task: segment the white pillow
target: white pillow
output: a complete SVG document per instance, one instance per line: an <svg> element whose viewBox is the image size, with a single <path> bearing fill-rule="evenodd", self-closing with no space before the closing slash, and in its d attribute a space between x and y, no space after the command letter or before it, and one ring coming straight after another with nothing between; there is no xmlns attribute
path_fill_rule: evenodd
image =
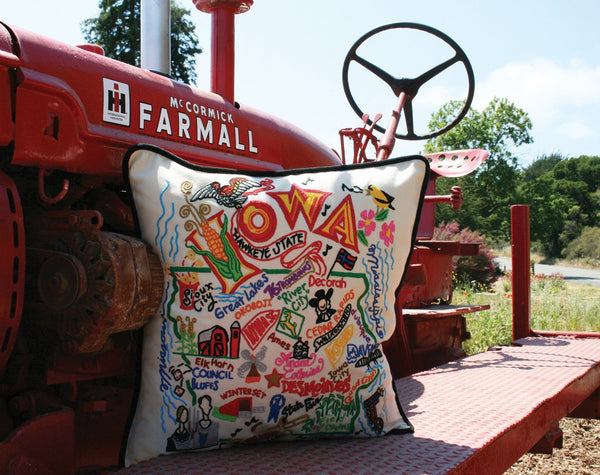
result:
<svg viewBox="0 0 600 475"><path fill-rule="evenodd" d="M164 303L145 328L141 386L126 452L126 466L162 454L191 449L216 448L241 442L328 436L380 436L393 431L412 431L396 396L390 369L380 344L390 338L397 324L393 305L410 256L429 169L428 160L418 156L357 165L275 172L216 169L192 165L164 151L148 146L135 146L127 155L126 169L142 237L162 260L165 273Z"/></svg>

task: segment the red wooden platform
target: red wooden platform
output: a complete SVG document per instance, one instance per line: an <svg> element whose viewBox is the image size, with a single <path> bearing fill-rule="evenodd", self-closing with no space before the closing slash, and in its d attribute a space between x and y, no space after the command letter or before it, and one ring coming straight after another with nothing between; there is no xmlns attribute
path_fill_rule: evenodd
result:
<svg viewBox="0 0 600 475"><path fill-rule="evenodd" d="M504 472L548 432L552 424L568 414L600 386L600 338L530 337L516 341L517 346L503 347L446 364L396 381L399 397L415 430L414 434L389 435L379 439L347 439L255 445L215 451L180 454L162 457L135 465L118 473L144 474L159 473L286 473L404 473L408 474L479 473L491 474Z"/></svg>

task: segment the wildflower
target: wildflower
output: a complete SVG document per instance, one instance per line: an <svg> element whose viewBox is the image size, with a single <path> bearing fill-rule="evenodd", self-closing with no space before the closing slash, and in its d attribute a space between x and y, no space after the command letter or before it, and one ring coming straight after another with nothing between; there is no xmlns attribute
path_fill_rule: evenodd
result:
<svg viewBox="0 0 600 475"><path fill-rule="evenodd" d="M383 241L386 247L389 247L394 241L395 222L393 221L388 225L385 221L382 225L382 228L379 235L381 240Z"/></svg>
<svg viewBox="0 0 600 475"><path fill-rule="evenodd" d="M359 220L358 227L364 229L365 235L368 236L375 230L376 226L376 222L374 221L375 213L373 210L363 210L360 215L363 220Z"/></svg>

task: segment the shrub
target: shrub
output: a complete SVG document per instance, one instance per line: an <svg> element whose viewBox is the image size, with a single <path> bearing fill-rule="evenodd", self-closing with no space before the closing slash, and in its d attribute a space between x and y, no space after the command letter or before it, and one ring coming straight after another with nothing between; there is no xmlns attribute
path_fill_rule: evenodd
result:
<svg viewBox="0 0 600 475"><path fill-rule="evenodd" d="M563 252L565 258L569 260L579 259L600 260L600 227L585 227L581 232L580 236L571 241L566 247Z"/></svg>
<svg viewBox="0 0 600 475"><path fill-rule="evenodd" d="M494 261L495 256L487 243L486 236L481 234L476 231L472 231L468 228L460 229L459 224L455 222L446 223L442 223L434 229L433 240L445 240L465 242L480 242L479 255L475 256L455 256L453 260L455 277L453 278L456 286L473 288L478 287L489 288L494 281L498 278L500 274L497 266Z"/></svg>

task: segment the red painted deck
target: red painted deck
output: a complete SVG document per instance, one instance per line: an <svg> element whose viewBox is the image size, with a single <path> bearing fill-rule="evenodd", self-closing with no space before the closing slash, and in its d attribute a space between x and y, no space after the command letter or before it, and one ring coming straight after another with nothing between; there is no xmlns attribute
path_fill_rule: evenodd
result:
<svg viewBox="0 0 600 475"><path fill-rule="evenodd" d="M347 439L255 445L208 452L180 454L162 457L136 465L120 472L140 474L161 473L282 473L370 473L440 474L445 473L502 473L535 444L550 428L551 424L565 416L600 386L600 339L552 338L532 337L517 341L523 346L504 347L476 355L398 380L397 386L404 409L415 428L414 434L389 435L380 439Z"/></svg>

